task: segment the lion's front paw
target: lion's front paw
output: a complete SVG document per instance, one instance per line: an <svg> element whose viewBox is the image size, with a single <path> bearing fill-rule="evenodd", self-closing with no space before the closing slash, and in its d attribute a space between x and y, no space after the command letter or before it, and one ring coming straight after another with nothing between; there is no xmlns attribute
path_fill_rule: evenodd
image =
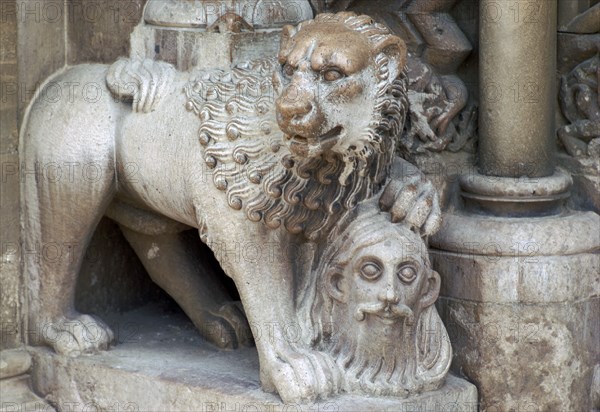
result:
<svg viewBox="0 0 600 412"><path fill-rule="evenodd" d="M317 351L308 350L295 352L289 351L284 355L279 356L272 366L272 375L273 383L282 400L286 403L294 403L309 402L319 399L324 399L340 390L341 374L332 358L327 354Z"/></svg>
<svg viewBox="0 0 600 412"><path fill-rule="evenodd" d="M235 349L242 345L250 347L253 343L253 339L251 331L244 312L239 302L228 302L213 310L211 310L202 315L202 319L203 325L196 325L200 330L205 339L222 349Z"/></svg>
<svg viewBox="0 0 600 412"><path fill-rule="evenodd" d="M42 332L45 343L54 348L57 353L68 356L78 356L85 353L92 353L102 350L106 350L114 339L114 335L110 328L102 321L90 315L77 314L73 316L63 316L48 323L43 325Z"/></svg>
<svg viewBox="0 0 600 412"><path fill-rule="evenodd" d="M404 222L406 223L417 232L424 236L430 235L436 232L439 228L441 224L441 211L439 201L439 196L436 189L431 182L424 177L418 170L416 173L409 172L403 179L392 179L385 189L379 200L379 205L381 210L390 212L393 223Z"/></svg>

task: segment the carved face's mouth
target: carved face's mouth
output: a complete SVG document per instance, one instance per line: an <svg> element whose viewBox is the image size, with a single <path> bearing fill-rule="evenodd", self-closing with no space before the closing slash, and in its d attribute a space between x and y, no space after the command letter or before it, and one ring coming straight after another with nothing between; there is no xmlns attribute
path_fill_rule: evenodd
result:
<svg viewBox="0 0 600 412"><path fill-rule="evenodd" d="M306 137L299 135L286 135L290 150L295 154L302 157L307 157L316 155L332 149L338 142L342 135L343 130L343 126L336 126L328 132L318 137Z"/></svg>
<svg viewBox="0 0 600 412"><path fill-rule="evenodd" d="M396 323L406 315L401 314L394 311L384 310L373 314L379 321L385 324L391 325Z"/></svg>
<svg viewBox="0 0 600 412"><path fill-rule="evenodd" d="M394 324L405 318L411 320L414 315L412 310L407 306L401 303L395 304L388 304L379 303L371 305L364 305L358 308L355 317L359 322L365 319L367 314L371 315L376 319L382 323L388 325Z"/></svg>

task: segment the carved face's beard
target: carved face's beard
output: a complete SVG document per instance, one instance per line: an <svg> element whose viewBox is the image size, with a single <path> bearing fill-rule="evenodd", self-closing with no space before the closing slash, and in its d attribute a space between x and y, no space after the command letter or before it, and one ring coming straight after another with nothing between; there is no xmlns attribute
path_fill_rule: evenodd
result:
<svg viewBox="0 0 600 412"><path fill-rule="evenodd" d="M320 344L319 349L331 354L345 377L345 390L351 392L361 392L381 396L403 396L418 390L422 384L417 374L417 355L415 351L415 335L416 331L414 313L407 306L392 308L400 317L393 322L387 324L373 314L374 306L365 311L359 309L353 310L344 305L335 302L332 310L331 325L334 329L325 331L324 338Z"/></svg>

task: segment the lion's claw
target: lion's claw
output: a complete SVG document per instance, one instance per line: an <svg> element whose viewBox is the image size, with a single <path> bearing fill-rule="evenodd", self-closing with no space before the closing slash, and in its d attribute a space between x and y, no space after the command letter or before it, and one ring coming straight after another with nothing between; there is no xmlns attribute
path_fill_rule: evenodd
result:
<svg viewBox="0 0 600 412"><path fill-rule="evenodd" d="M379 205L381 210L390 212L392 223L404 222L408 224L411 228L425 236L431 235L437 231L441 223L441 212L438 193L433 184L424 177L420 172L406 174L403 179L392 179L385 189L379 200Z"/></svg>
<svg viewBox="0 0 600 412"><path fill-rule="evenodd" d="M64 316L54 320L44 325L42 331L45 342L53 347L57 353L68 356L78 356L82 354L92 353L102 350L106 350L114 339L114 335L110 328L102 321L90 315L77 315L68 317Z"/></svg>
<svg viewBox="0 0 600 412"><path fill-rule="evenodd" d="M317 399L325 399L331 395L340 392L341 374L332 358L326 353L310 350L302 351L286 351L286 354L278 356L273 369L273 382L280 396L285 403L313 402Z"/></svg>
<svg viewBox="0 0 600 412"><path fill-rule="evenodd" d="M252 334L248 322L239 302L227 302L216 309L204 313L201 322L195 322L196 326L207 340L222 349L237 349L240 345L247 346L251 346L253 342Z"/></svg>

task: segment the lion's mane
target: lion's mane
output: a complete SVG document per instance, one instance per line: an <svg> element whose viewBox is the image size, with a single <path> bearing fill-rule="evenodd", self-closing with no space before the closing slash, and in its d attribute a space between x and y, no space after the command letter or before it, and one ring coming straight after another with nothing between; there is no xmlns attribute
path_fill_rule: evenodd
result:
<svg viewBox="0 0 600 412"><path fill-rule="evenodd" d="M406 82L404 72L396 79L389 80L388 59L383 52L374 58L378 75L375 86L378 90L375 108L369 128L360 136L355 137L359 143L342 155L330 152L314 158L296 158L289 151L276 121L274 102L277 97L272 74L280 69L276 59L252 61L230 70L206 70L193 73L185 88L188 109L195 112L202 121L197 135L204 151L205 168L217 188L225 192L230 207L244 212L251 221L264 223L270 228L284 227L291 234L303 234L309 239L316 239L333 227L337 221L362 200L369 198L379 191L386 182L407 111ZM339 22L364 35L371 41L380 40L382 36L391 36L390 31L367 16L357 16L352 13L321 14L314 19L300 24L299 29L309 30L311 26L326 22Z"/></svg>

